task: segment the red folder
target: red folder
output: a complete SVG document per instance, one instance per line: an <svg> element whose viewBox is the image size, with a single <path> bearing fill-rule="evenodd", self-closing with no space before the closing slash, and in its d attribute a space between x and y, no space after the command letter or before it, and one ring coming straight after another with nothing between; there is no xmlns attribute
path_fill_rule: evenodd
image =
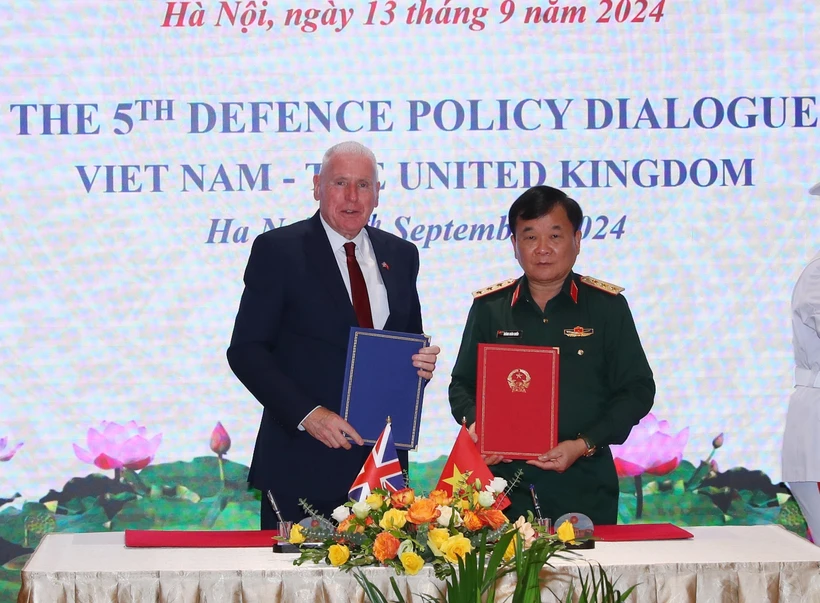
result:
<svg viewBox="0 0 820 603"><path fill-rule="evenodd" d="M694 538L691 533L677 526L667 523L659 524L637 524L615 525L594 525L593 539L609 542L626 541L640 541L686 539Z"/></svg>
<svg viewBox="0 0 820 603"><path fill-rule="evenodd" d="M152 530L125 530L125 547L170 547L193 548L214 548L229 547L234 548L257 547L272 547L275 541L273 539L279 532L275 530L243 531L174 531Z"/></svg>
<svg viewBox="0 0 820 603"><path fill-rule="evenodd" d="M476 430L480 452L484 455L500 455L512 459L532 459L555 447L558 442L558 407L559 349L555 347L485 344L478 344Z"/></svg>

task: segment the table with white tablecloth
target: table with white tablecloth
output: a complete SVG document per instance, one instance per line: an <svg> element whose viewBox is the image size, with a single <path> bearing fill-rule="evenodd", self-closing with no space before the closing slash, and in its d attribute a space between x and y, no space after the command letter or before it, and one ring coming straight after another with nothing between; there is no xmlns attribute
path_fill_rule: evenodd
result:
<svg viewBox="0 0 820 603"><path fill-rule="evenodd" d="M114 533L50 534L45 536L22 571L22 586L17 603L135 603L139 602L210 603L270 603L304 601L339 603L366 600L353 575L323 564L294 566L295 554L274 553L268 548L125 548L123 532ZM820 549L777 525L686 528L694 535L693 539L639 542L597 542L594 549L573 552L551 560L552 566L543 569L542 601L552 601L578 584L578 571L587 574L591 564L600 564L621 589L638 584L629 601L650 602L820 602ZM408 601L422 601L421 593L435 596L445 584L435 579L430 568L424 568L417 576L399 576L396 581ZM391 568L366 568L366 575L388 595ZM499 595L514 589L514 576L507 576L501 580Z"/></svg>

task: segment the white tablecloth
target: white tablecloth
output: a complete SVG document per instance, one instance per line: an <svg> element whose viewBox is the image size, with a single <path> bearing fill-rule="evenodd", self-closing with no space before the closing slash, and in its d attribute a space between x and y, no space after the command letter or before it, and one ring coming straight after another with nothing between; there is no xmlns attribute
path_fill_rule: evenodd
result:
<svg viewBox="0 0 820 603"><path fill-rule="evenodd" d="M133 602L216 603L268 603L305 601L340 602L365 600L352 575L324 565L293 566L294 554L276 554L265 548L227 549L125 549L123 533L47 534L22 571L22 586L17 603L129 603ZM542 601L555 601L547 586L559 596L568 591L570 578L588 570L588 561L601 564L622 589L637 583L631 602L820 602L820 549L780 527L772 526L711 527L687 528L696 536L692 540L612 543L597 542L595 550L579 551L573 558L554 560L552 568L544 568L543 577L548 580L542 595ZM398 582L408 600L421 601L420 593L436 595L439 583L429 570L412 577L399 577ZM365 573L389 596L390 569L369 567ZM503 579L501 588L511 593L514 577Z"/></svg>

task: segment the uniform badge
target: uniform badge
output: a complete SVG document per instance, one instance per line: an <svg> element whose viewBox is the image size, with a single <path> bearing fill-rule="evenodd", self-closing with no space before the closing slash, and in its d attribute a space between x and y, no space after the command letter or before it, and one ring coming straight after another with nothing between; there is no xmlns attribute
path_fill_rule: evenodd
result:
<svg viewBox="0 0 820 603"><path fill-rule="evenodd" d="M571 329L565 329L564 334L569 337L586 337L592 335L594 331L593 328L586 328L579 326L577 326Z"/></svg>
<svg viewBox="0 0 820 603"><path fill-rule="evenodd" d="M507 381L511 391L515 393L526 393L531 381L531 377L527 371L523 369L518 368L512 370L507 377Z"/></svg>
<svg viewBox="0 0 820 603"><path fill-rule="evenodd" d="M519 338L523 336L523 331L519 330L497 330L496 337L500 339L515 338Z"/></svg>
<svg viewBox="0 0 820 603"><path fill-rule="evenodd" d="M390 268L388 263L383 261L382 263L381 261L381 267L386 270L389 270Z"/></svg>

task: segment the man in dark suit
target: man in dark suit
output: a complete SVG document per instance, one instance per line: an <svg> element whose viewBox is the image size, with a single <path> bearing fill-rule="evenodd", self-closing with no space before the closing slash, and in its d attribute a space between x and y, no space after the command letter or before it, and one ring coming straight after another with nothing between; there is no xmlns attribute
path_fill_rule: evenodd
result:
<svg viewBox="0 0 820 603"><path fill-rule="evenodd" d="M244 277L245 286L227 355L232 371L264 407L248 479L253 487L273 493L285 520L297 521L305 515L298 502L301 497L326 516L346 501L349 488L370 452L355 429L339 415L350 327L355 325L422 334L421 308L416 285L420 257L414 244L366 225L379 197L378 169L373 152L356 142L344 142L326 151L319 174L314 177L314 195L320 210L309 219L266 232L255 239ZM421 377L431 379L439 347L430 345L411 357ZM276 518L263 495L261 519L262 529L275 527ZM398 453L403 467L407 469L407 453ZM358 445L352 447L345 433Z"/></svg>

